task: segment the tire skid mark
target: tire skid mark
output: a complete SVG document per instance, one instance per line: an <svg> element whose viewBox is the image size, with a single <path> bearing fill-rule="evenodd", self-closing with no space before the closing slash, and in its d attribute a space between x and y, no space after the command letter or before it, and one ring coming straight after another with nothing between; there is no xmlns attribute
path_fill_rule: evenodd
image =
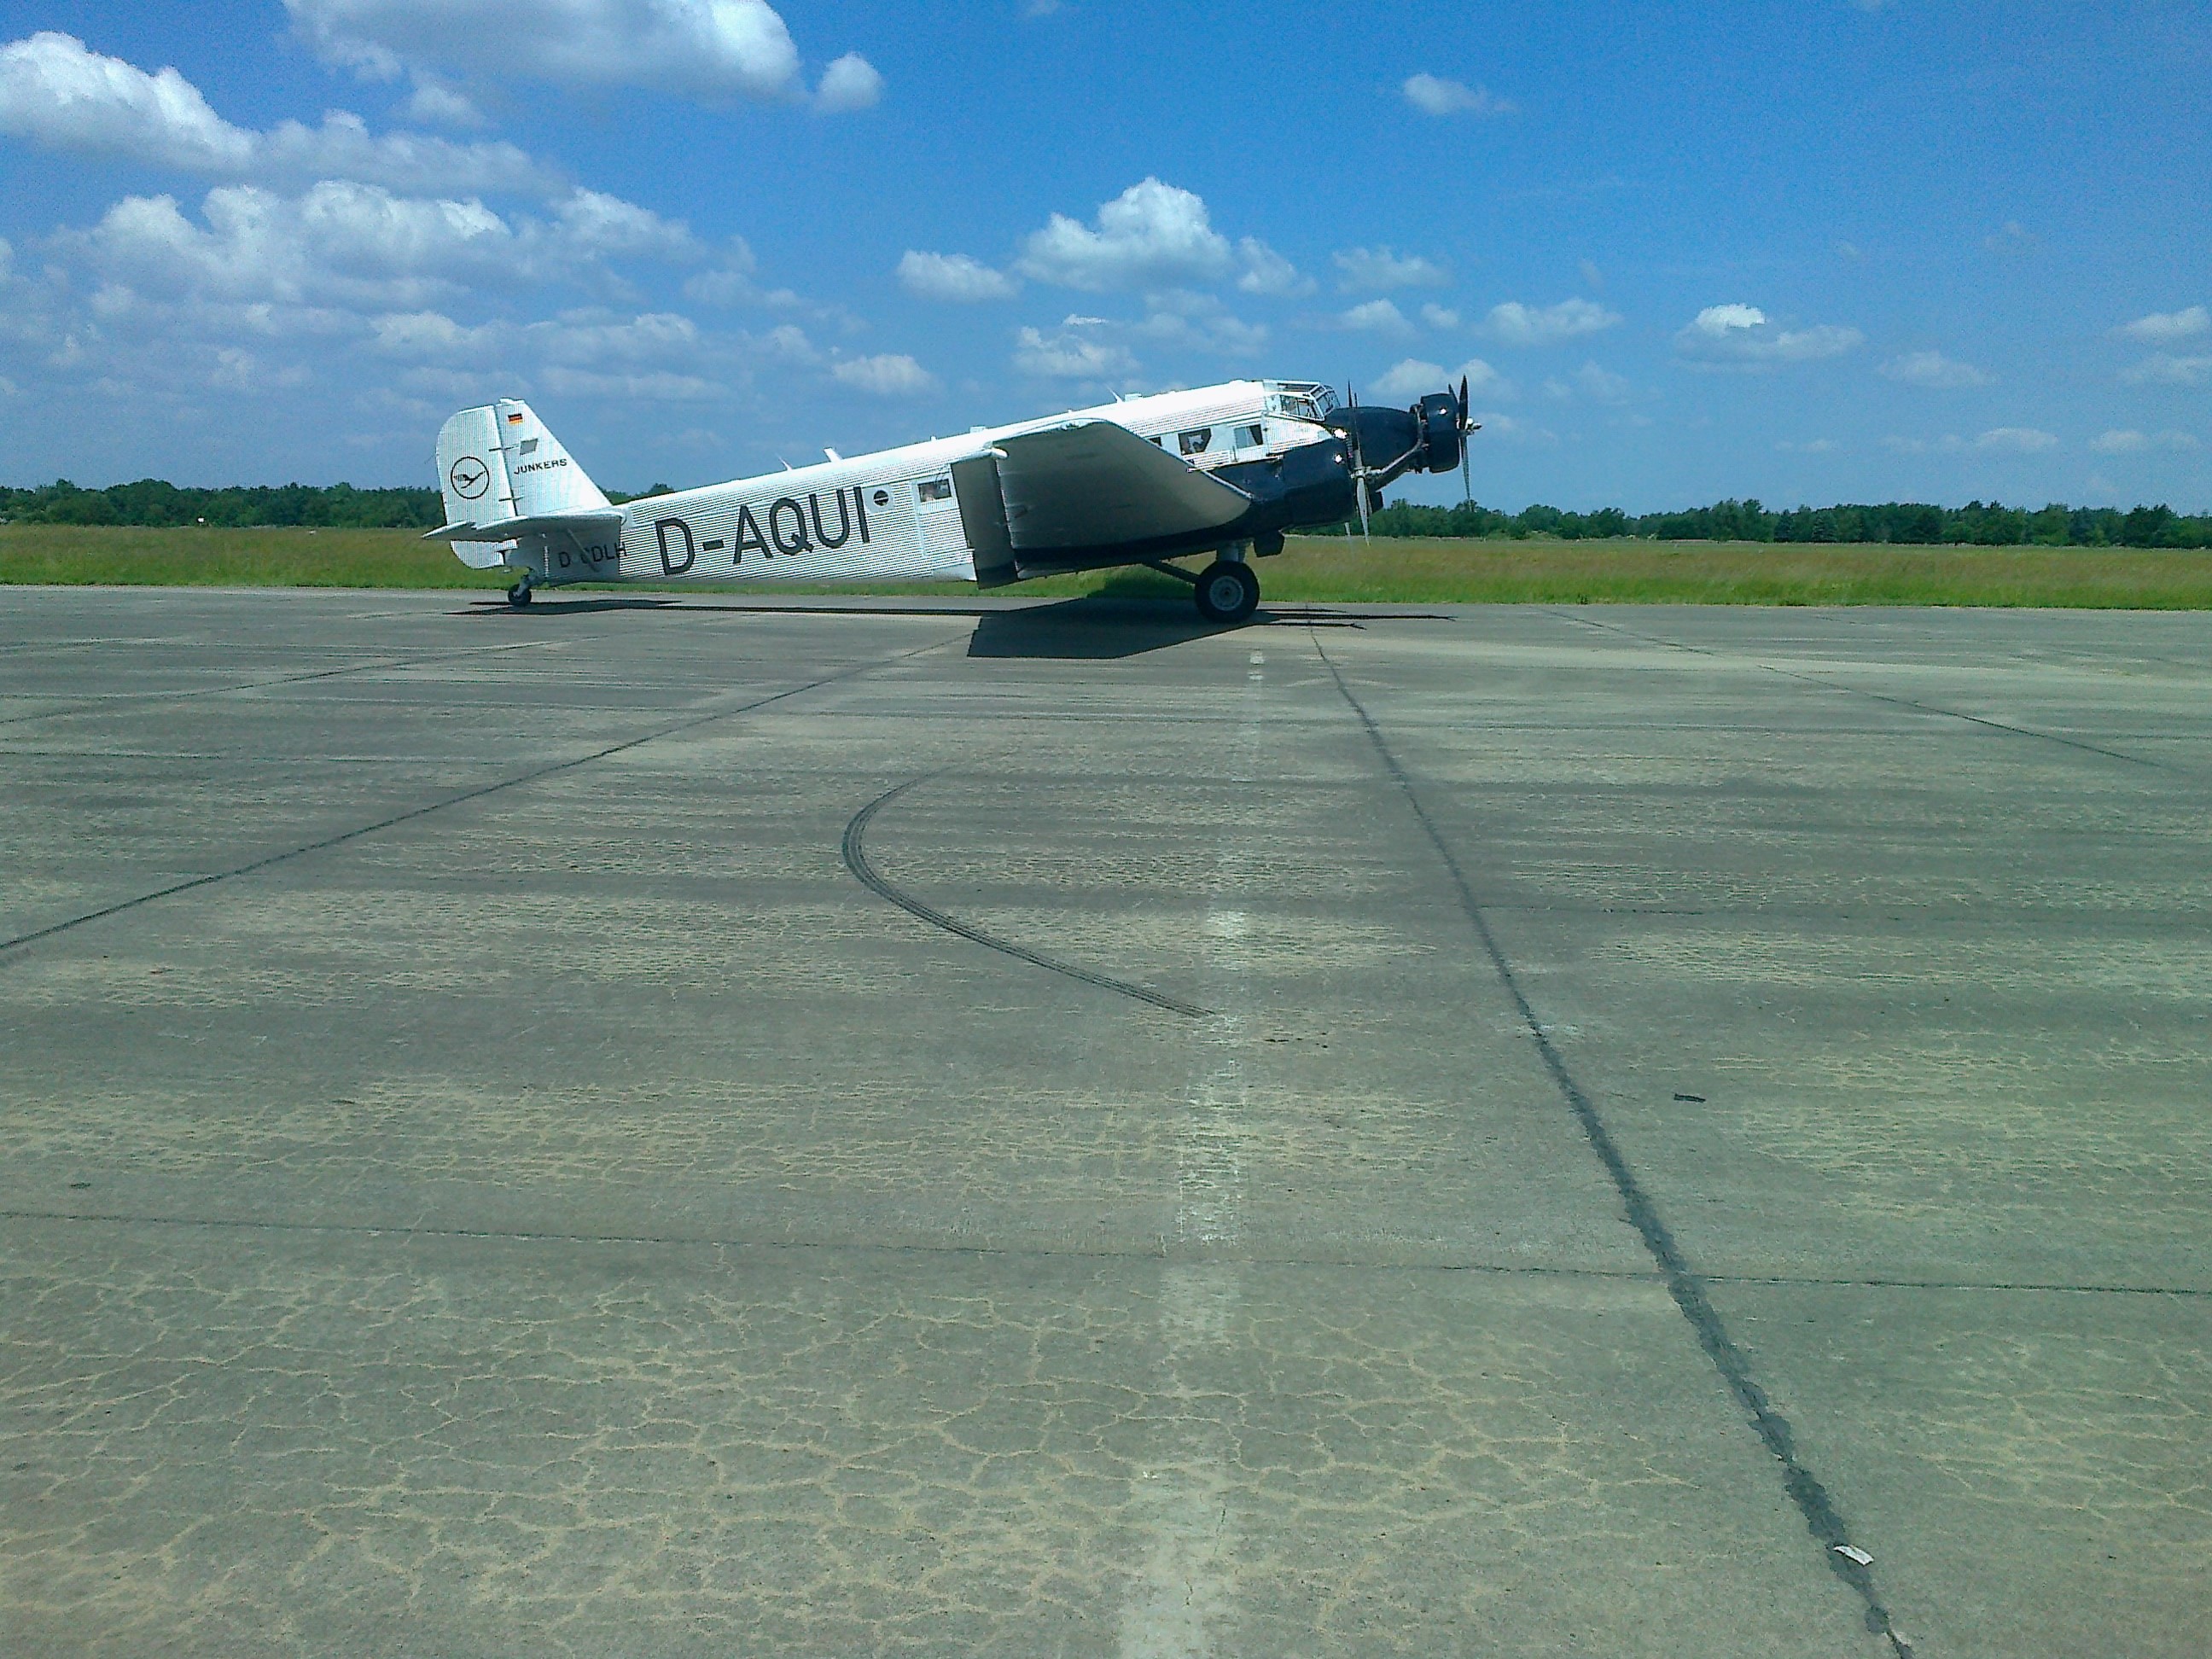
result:
<svg viewBox="0 0 2212 1659"><path fill-rule="evenodd" d="M16 1205L0 1207L0 1222L53 1222L89 1226L135 1227L318 1236L437 1239L506 1243L724 1249L769 1254L818 1252L991 1260L1159 1261L1164 1246L1077 1248L1044 1244L938 1243L913 1241L864 1245L793 1237L787 1230L754 1232L648 1233L430 1224L422 1222L349 1222L179 1215L143 1211L37 1208ZM1474 1274L1500 1278L1663 1283L1658 1272L1473 1261L1380 1261L1370 1255L1267 1250L1242 1247L1235 1260L1247 1267L1381 1268L1398 1273ZM1794 1285L1826 1288L1984 1294L2212 1298L2212 1290L2204 1287L1706 1273L1705 1285Z"/></svg>
<svg viewBox="0 0 2212 1659"><path fill-rule="evenodd" d="M842 862L857 880L883 898L924 922L988 949L1054 973L1194 1019L1212 1018L1215 1011L1037 951L975 927L928 904L890 881L875 868L866 854L866 837L869 825L879 810L910 790L943 774L928 772L895 786L864 805L848 823L842 842Z"/></svg>
<svg viewBox="0 0 2212 1659"><path fill-rule="evenodd" d="M1680 1312L1781 1471L1785 1490L1821 1549L1827 1567L1857 1594L1863 1604L1866 1628L1886 1641L1898 1659L1911 1659L1912 1649L1880 1595L1869 1559L1854 1545L1847 1525L1832 1497L1798 1453L1793 1425L1774 1406L1707 1292L1707 1280L1690 1268L1669 1229L1612 1135L1595 1104L1576 1079L1530 1001L1454 853L1426 809L1408 773L1316 635L1311 642L1449 877L1455 896L1553 1080L1616 1190L1627 1220L1638 1234Z"/></svg>
<svg viewBox="0 0 2212 1659"><path fill-rule="evenodd" d="M0 960L32 944L173 896L240 878L322 851L325 851L448 809L580 768L673 735L757 710L781 701L957 642L948 640L854 665L733 707L723 708L664 724L641 735L438 799L434 801L222 870L184 879L0 941Z"/></svg>

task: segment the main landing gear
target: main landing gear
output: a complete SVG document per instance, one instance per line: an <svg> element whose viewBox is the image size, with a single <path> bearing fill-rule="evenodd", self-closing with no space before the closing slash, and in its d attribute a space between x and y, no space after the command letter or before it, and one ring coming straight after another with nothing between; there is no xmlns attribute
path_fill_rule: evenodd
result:
<svg viewBox="0 0 2212 1659"><path fill-rule="evenodd" d="M1260 585L1255 573L1241 559L1221 558L1198 576L1194 586L1194 599L1200 612L1209 623L1231 626L1246 621L1255 613L1260 599Z"/></svg>
<svg viewBox="0 0 2212 1659"><path fill-rule="evenodd" d="M507 590L506 598L510 605L516 608L526 607L532 599L532 585L531 574L526 574Z"/></svg>
<svg viewBox="0 0 2212 1659"><path fill-rule="evenodd" d="M1207 622L1218 625L1235 625L1249 620L1256 610L1260 597L1259 580L1246 562L1247 544L1239 543L1221 548L1215 562L1196 576L1182 567L1163 560L1151 559L1139 561L1148 568L1191 585L1196 608ZM1277 534L1259 543L1257 550L1263 555L1281 551L1281 538Z"/></svg>

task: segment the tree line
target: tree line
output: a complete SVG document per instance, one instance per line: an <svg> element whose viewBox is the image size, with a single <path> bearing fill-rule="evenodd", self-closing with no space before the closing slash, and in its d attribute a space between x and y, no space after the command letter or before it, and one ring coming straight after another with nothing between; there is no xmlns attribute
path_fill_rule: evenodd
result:
<svg viewBox="0 0 2212 1659"><path fill-rule="evenodd" d="M2051 504L2035 510L1976 501L1957 507L1906 502L1770 510L1754 498L1678 511L1631 515L1613 507L1583 514L1537 504L1511 514L1470 502L1446 507L1395 501L1372 516L1371 533L1387 537L1641 538L1747 542L2212 548L2212 514L2183 515L2163 505L2121 509ZM432 529L442 522L441 494L428 488L359 489L347 483L191 489L149 479L94 490L63 480L31 489L0 488L0 520L51 524ZM669 485L657 483L637 496L609 492L616 502L671 492Z"/></svg>
<svg viewBox="0 0 2212 1659"><path fill-rule="evenodd" d="M356 529L392 528L434 529L444 522L441 492L428 488L358 489L349 484L190 488L152 479L88 489L64 479L36 488L0 488L0 521L51 524L174 526L201 525L226 527L290 526ZM640 495L670 494L670 486L658 483ZM617 502L641 497L609 492Z"/></svg>
<svg viewBox="0 0 2212 1659"><path fill-rule="evenodd" d="M1537 504L1511 514L1470 502L1446 507L1395 501L1371 516L1372 534L1392 537L1608 538L1612 538L1784 543L2085 546L2212 548L2212 514L2181 515L2164 505L2119 508L2070 507L2058 502L2033 510L1974 501L1960 507L1905 502L1771 510L1754 498L1682 510L1631 515L1613 507L1582 514Z"/></svg>

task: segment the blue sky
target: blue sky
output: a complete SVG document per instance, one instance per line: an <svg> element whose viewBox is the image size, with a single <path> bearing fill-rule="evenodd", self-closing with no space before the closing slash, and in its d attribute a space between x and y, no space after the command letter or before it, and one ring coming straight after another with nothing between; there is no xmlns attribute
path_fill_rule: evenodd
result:
<svg viewBox="0 0 2212 1659"><path fill-rule="evenodd" d="M1891 498L2212 504L2212 13L2200 5L1809 0L1762 5L1142 5L1027 0L767 6L759 0L208 0L191 5L0 0L0 480L427 483L434 430L454 407L524 394L605 485L690 484L1148 390L1250 374L1320 379L1405 400L1463 371L1475 382L1477 499L1649 509L1751 494L1776 505Z"/></svg>

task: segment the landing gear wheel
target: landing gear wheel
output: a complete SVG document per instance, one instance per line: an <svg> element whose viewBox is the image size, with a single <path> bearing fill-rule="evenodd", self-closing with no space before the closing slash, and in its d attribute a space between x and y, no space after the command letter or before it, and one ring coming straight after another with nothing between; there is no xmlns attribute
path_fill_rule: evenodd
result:
<svg viewBox="0 0 2212 1659"><path fill-rule="evenodd" d="M1209 567L1198 579L1193 592L1198 610L1207 621L1220 624L1236 624L1249 619L1257 608L1261 589L1257 577L1246 564L1219 561Z"/></svg>
<svg viewBox="0 0 2212 1659"><path fill-rule="evenodd" d="M519 581L507 590L507 598L511 606L519 608L527 606L532 599L532 588L527 581Z"/></svg>

